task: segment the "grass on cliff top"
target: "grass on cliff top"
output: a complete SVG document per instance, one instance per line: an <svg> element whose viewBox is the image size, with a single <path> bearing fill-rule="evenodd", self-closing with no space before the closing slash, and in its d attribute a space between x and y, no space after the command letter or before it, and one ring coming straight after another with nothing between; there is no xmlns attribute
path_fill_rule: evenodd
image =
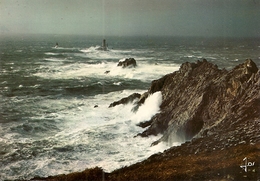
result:
<svg viewBox="0 0 260 181"><path fill-rule="evenodd" d="M242 145L221 150L218 150L196 154L191 154L184 156L183 155L179 156L168 157L163 160L158 160L149 162L144 165L138 164L128 167L112 172L110 176L111 180L179 180L210 180L208 179L217 180L255 180L260 179L260 144L255 145ZM243 165L243 160L246 156L249 161L255 162L255 166L248 168L247 173L239 166Z"/></svg>
<svg viewBox="0 0 260 181"><path fill-rule="evenodd" d="M203 152L196 154L191 154L175 156L167 156L161 159L149 159L149 161L141 162L131 166L116 170L111 173L104 173L102 169L98 167L87 169L81 172L77 172L65 175L61 175L50 177L43 179L33 179L36 180L63 181L115 181L120 180L122 181L129 180L133 181L156 180L164 181L169 180L237 180L255 180L260 179L260 143L253 145L241 145L221 150L214 150L210 152ZM255 162L254 166L248 167L247 173L239 166L244 165L243 159L247 156L248 162Z"/></svg>

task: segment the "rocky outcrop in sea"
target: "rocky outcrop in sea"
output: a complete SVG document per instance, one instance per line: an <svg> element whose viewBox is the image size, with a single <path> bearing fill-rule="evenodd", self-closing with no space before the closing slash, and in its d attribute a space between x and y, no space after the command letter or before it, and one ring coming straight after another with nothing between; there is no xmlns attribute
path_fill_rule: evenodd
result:
<svg viewBox="0 0 260 181"><path fill-rule="evenodd" d="M148 91L142 95L136 93L113 103L109 106L115 106L135 100L136 104L135 111L144 102L149 95L159 91L162 93L162 103L160 107L160 112L153 116L149 121L138 124L147 129L138 135L143 137L161 134L161 138L153 144L161 142L166 142L169 144L176 141L184 143L179 146L170 148L162 153L155 154L143 161L130 166L116 170L111 173L105 173L99 168L88 169L82 172L46 178L46 180L73 180L80 177L82 181L88 178L94 178L100 180L172 180L260 180L260 71L254 62L249 59L230 70L220 69L215 65L204 59L195 63L183 63L178 71L168 74L159 79L152 82Z"/></svg>
<svg viewBox="0 0 260 181"><path fill-rule="evenodd" d="M133 58L125 58L127 59L120 60L117 65L117 66L121 66L122 68L131 67L136 67L137 65L136 60Z"/></svg>

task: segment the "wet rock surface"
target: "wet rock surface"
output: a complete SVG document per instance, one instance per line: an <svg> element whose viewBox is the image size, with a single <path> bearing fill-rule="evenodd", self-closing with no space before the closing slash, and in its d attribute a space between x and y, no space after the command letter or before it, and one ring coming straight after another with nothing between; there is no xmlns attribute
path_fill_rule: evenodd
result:
<svg viewBox="0 0 260 181"><path fill-rule="evenodd" d="M120 66L124 68L129 67L136 67L137 65L136 60L133 58L127 58L122 61L118 61L120 62L116 65L119 66Z"/></svg>
<svg viewBox="0 0 260 181"><path fill-rule="evenodd" d="M248 59L244 63L239 65L228 71L219 69L214 65L204 60L193 63L185 63L181 66L179 71L172 73L152 82L150 89L142 96L139 94L137 104L141 104L140 100L144 101L148 95L161 90L163 98L161 106L161 112L157 114L149 121L145 123L141 123L138 125L147 128L140 136L147 136L160 134L164 135L155 143L164 142L171 145L174 141L183 141L182 145L176 147L172 147L162 153L155 154L143 161L130 166L116 170L110 173L99 172L89 175L98 180L194 180L260 180L260 72L255 64L252 60ZM44 180L59 180L61 176L51 177ZM255 164L250 166L245 164L244 158L249 162ZM63 175L62 179L69 178L69 175ZM84 171L89 173L91 169ZM85 175L81 172L77 174ZM84 178L81 180L88 180Z"/></svg>
<svg viewBox="0 0 260 181"><path fill-rule="evenodd" d="M116 101L114 102L109 105L109 109L111 107L114 107L121 104L126 104L132 102L136 99L138 99L142 96L141 95L137 93L134 93L129 96L125 98L120 99L122 100Z"/></svg>

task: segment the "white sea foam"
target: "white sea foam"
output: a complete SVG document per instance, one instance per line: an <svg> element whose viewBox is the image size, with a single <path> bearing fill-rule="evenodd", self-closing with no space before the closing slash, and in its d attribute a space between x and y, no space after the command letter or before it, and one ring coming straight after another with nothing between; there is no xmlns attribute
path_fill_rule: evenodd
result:
<svg viewBox="0 0 260 181"><path fill-rule="evenodd" d="M140 106L137 112L133 115L132 119L137 123L150 120L152 116L159 112L161 103L162 101L162 96L161 92L155 92L155 93L149 96L146 100L144 104Z"/></svg>
<svg viewBox="0 0 260 181"><path fill-rule="evenodd" d="M120 58L119 62L123 62L127 59L125 58L121 59Z"/></svg>
<svg viewBox="0 0 260 181"><path fill-rule="evenodd" d="M49 55L59 55L59 53L47 52L44 54Z"/></svg>
<svg viewBox="0 0 260 181"><path fill-rule="evenodd" d="M101 77L105 78L105 77L109 78L116 77L131 79L135 79L145 81L151 81L159 78L167 73L169 73L179 70L179 64L150 64L146 62L140 62L139 63L137 59L137 67L133 68L126 68L118 67L116 62L104 62L96 64L92 64L76 63L72 65L62 65L58 66L49 64L48 66L43 66L40 68L44 70L48 69L48 72L39 72L34 75L36 76L51 79L67 79L85 77ZM54 59L51 61L59 61L58 59ZM106 71L111 71L107 74L105 74ZM52 71L52 74L48 73Z"/></svg>
<svg viewBox="0 0 260 181"><path fill-rule="evenodd" d="M102 59L100 60L108 59L106 60L113 59L119 59L123 57L124 56L123 52L125 51L119 51L109 50L107 51L97 50L101 47L99 46L93 47L92 45L92 47L85 49L79 50L84 53L84 57L93 59L98 60ZM82 54L79 56L83 56Z"/></svg>
<svg viewBox="0 0 260 181"><path fill-rule="evenodd" d="M117 85L118 85L118 86L122 84L122 82L115 82L112 84Z"/></svg>
<svg viewBox="0 0 260 181"><path fill-rule="evenodd" d="M161 143L151 148L152 143L160 138L160 136L151 136L147 138L133 137L144 130L136 125L139 122L146 121L159 111L159 107L161 103L161 93L157 92L148 97L144 105L140 107L136 113L132 113L133 104L121 105L108 109L108 105L112 102L135 92L143 93L145 90L125 90L106 94L100 94L86 100L80 99L67 99L53 100L43 99L35 104L40 112L48 105L48 110L53 113L42 114L39 118L35 117L33 119L40 119L44 120L54 116L56 120L61 120L55 123L61 128L56 133L37 139L33 138L22 139L18 137L13 137L9 135L8 140L12 140L21 144L29 143L35 146L35 151L41 153L36 157L30 157L31 149L26 147L22 148L23 157L28 157L28 159L6 165L3 171L7 171L10 167L15 168L26 167L31 172L20 172L19 176L23 176L38 175L43 176L54 175L76 171L97 166L101 167L106 171L111 171L118 168L132 164L145 159L155 153L160 152L168 148L167 144ZM95 109L94 105L99 105ZM14 150L13 154L19 150Z"/></svg>
<svg viewBox="0 0 260 181"><path fill-rule="evenodd" d="M77 50L79 48L73 47L52 47L52 49L63 50Z"/></svg>
<svg viewBox="0 0 260 181"><path fill-rule="evenodd" d="M46 61L52 61L57 62L64 61L64 59L54 58L45 58Z"/></svg>
<svg viewBox="0 0 260 181"><path fill-rule="evenodd" d="M179 66L178 64L170 64L168 63L164 64L159 62L155 65L154 63L149 63L148 59L149 61L154 59L151 57L147 57L143 56L144 53L151 52L153 51L145 50L115 50L103 51L97 50L98 46L94 47L90 47L90 48L79 50L84 53L74 53L73 56L79 56L87 59L87 63L82 63L76 62L73 64L63 64L66 59L56 58L57 53L51 52L44 53L48 55L53 55L53 57L48 57L44 59L47 61L54 62L51 64L47 64L40 67L43 71L39 71L34 75L37 76L49 79L68 79L86 77L105 77L109 78L116 77L130 79L135 79L145 81L150 81L159 78L163 75L178 70ZM113 61L115 60L122 61L126 58L132 57L133 53L138 66L132 69L127 68L117 67L117 62ZM96 64L97 60L102 60L102 63L97 63ZM106 71L110 71L108 74L104 75ZM72 63L74 58L71 58ZM58 62L59 66L56 66Z"/></svg>
<svg viewBox="0 0 260 181"><path fill-rule="evenodd" d="M80 51L85 53L96 52L100 50L97 50L101 47L100 46L92 46L90 47L85 49L81 49Z"/></svg>

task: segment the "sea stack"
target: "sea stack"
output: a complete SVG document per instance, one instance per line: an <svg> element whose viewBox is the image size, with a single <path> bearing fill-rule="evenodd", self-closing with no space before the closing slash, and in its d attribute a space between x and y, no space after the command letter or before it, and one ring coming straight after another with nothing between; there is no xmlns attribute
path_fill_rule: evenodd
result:
<svg viewBox="0 0 260 181"><path fill-rule="evenodd" d="M128 68L132 67L136 67L137 65L136 60L133 58L127 58L125 59L119 60L118 64L117 65L117 66L121 66L123 68L129 67Z"/></svg>

